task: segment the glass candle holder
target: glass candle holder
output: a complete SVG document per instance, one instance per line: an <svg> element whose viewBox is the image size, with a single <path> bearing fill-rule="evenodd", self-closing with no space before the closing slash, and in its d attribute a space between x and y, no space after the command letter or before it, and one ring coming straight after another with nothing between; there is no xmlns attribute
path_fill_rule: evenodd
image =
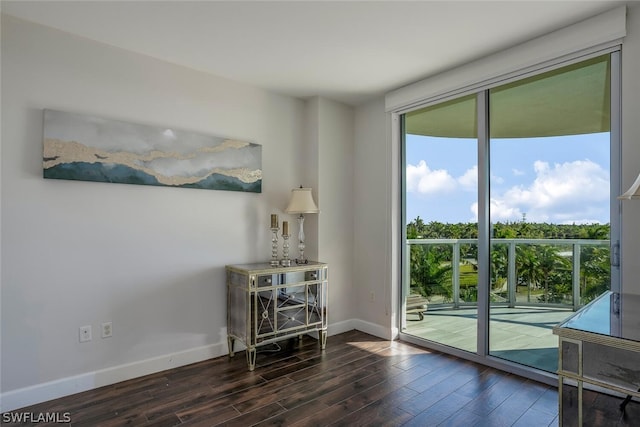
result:
<svg viewBox="0 0 640 427"><path fill-rule="evenodd" d="M279 229L276 225L276 227L271 227L272 237L272 254L271 258L270 265L274 267L279 266L278 253L278 233Z"/></svg>
<svg viewBox="0 0 640 427"><path fill-rule="evenodd" d="M283 239L283 258L281 261L281 265L286 267L291 266L291 261L289 258L289 239L290 235L288 234L284 234L282 235Z"/></svg>

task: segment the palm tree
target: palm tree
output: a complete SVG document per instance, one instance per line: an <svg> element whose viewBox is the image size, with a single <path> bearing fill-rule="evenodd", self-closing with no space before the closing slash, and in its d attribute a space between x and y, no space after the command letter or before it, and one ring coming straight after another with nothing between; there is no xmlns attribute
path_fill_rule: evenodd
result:
<svg viewBox="0 0 640 427"><path fill-rule="evenodd" d="M592 300L610 288L611 277L610 272L610 249L607 247L584 247L581 253L581 266L580 270L581 286L581 303L584 304Z"/></svg>
<svg viewBox="0 0 640 427"><path fill-rule="evenodd" d="M491 248L490 256L491 268L491 274L492 280L494 285L498 285L501 278L502 279L506 279L508 274L507 270L508 266L508 245L502 244L494 244Z"/></svg>
<svg viewBox="0 0 640 427"><path fill-rule="evenodd" d="M452 269L451 260L442 258L442 251L438 251L437 248L420 246L412 246L410 265L411 268L410 281L412 288L423 296L429 298L433 295L441 294L447 300L451 300L452 294L451 273Z"/></svg>
<svg viewBox="0 0 640 427"><path fill-rule="evenodd" d="M554 279L561 277L563 272L567 272L571 270L570 260L561 256L559 253L559 249L557 246L547 245L539 245L536 250L536 256L539 261L538 266L540 279L544 287L543 302L550 302L549 288L552 283L554 283ZM566 284L567 280L557 280L558 284ZM563 298L561 294L559 298Z"/></svg>
<svg viewBox="0 0 640 427"><path fill-rule="evenodd" d="M540 260L529 245L518 245L516 248L516 271L520 280L522 280L527 286L527 301L531 302L531 287L533 286L538 287L538 281Z"/></svg>

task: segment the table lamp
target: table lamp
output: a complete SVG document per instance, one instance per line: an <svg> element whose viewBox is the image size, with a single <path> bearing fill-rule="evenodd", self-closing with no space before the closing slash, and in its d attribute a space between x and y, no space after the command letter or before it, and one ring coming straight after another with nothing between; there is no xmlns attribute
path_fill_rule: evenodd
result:
<svg viewBox="0 0 640 427"><path fill-rule="evenodd" d="M305 239L303 227L304 221L304 214L313 213L319 213L319 210L313 199L311 188L303 188L302 186L299 188L293 189L290 200L285 212L289 214L299 214L298 219L299 226L298 241L299 256L296 260L296 264L307 264L308 260L304 256L305 243L304 242Z"/></svg>

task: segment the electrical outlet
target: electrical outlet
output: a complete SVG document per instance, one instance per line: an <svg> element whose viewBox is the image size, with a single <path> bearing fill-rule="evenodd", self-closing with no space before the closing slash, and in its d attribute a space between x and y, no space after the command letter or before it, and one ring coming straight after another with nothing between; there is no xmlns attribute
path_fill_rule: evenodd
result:
<svg viewBox="0 0 640 427"><path fill-rule="evenodd" d="M106 338L111 337L113 333L112 328L112 322L110 321L108 322L102 323L102 338Z"/></svg>
<svg viewBox="0 0 640 427"><path fill-rule="evenodd" d="M82 342L87 342L92 340L92 327L89 325L85 326L80 327L79 332L79 340L82 344Z"/></svg>

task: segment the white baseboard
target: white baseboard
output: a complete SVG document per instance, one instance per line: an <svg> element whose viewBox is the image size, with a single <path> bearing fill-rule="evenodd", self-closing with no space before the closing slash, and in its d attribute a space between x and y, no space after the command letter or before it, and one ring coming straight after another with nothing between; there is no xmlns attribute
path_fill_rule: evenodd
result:
<svg viewBox="0 0 640 427"><path fill-rule="evenodd" d="M362 320L358 319L350 319L336 323L330 324L328 328L328 336L335 335L355 329L377 337L389 340L395 339L397 335L397 330L395 329L386 328L383 326Z"/></svg>
<svg viewBox="0 0 640 427"><path fill-rule="evenodd" d="M354 328L358 330L374 336L388 340L393 340L393 333L391 329L383 326L362 320L358 319L354 319L352 322L354 323Z"/></svg>
<svg viewBox="0 0 640 427"><path fill-rule="evenodd" d="M0 393L0 413L10 411L65 396L117 383L123 381L206 360L228 354L227 343L225 342L191 349L180 352L170 354L69 377L6 392ZM385 339L391 339L392 331L385 327L358 319L352 319L330 324L328 328L328 335L335 335L355 329ZM236 351L241 351L245 348L240 343L236 343Z"/></svg>
<svg viewBox="0 0 640 427"><path fill-rule="evenodd" d="M206 360L227 354L227 342L218 343L148 359L73 376L2 393L0 397L0 412L6 412L65 396L93 389L150 374Z"/></svg>
<svg viewBox="0 0 640 427"><path fill-rule="evenodd" d="M349 319L351 320L347 320L335 323L328 324L327 335L330 336L336 335L356 329L354 319Z"/></svg>

